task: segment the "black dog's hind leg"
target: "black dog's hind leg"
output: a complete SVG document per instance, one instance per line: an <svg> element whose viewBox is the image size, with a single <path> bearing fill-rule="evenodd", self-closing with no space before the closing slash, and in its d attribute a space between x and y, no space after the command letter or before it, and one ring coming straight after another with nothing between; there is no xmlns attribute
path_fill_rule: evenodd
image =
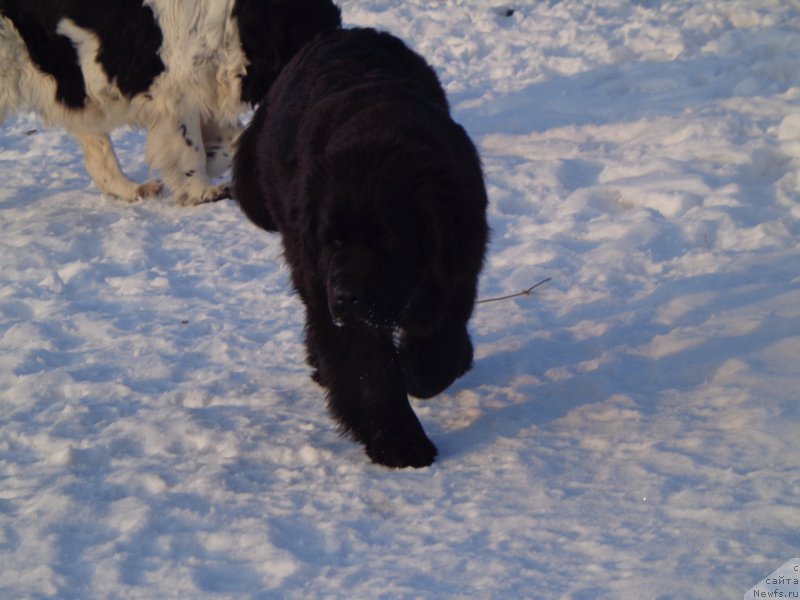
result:
<svg viewBox="0 0 800 600"><path fill-rule="evenodd" d="M473 357L473 348L465 322L449 322L429 336L421 336L407 335L402 343L401 352L407 392L413 396L420 398L430 398L442 392L472 367Z"/></svg>
<svg viewBox="0 0 800 600"><path fill-rule="evenodd" d="M365 446L366 452L373 462L394 468L429 466L438 452L426 435L408 400L403 375L391 337L366 328L336 327L326 313L314 318L309 314L306 340L317 369L317 380L328 388L328 405L334 417L340 424L343 430Z"/></svg>

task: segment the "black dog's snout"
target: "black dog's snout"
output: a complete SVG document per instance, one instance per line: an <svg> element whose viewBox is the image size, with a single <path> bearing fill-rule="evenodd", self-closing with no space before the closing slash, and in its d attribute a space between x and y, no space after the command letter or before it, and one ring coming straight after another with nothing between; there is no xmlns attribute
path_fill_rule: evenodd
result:
<svg viewBox="0 0 800 600"><path fill-rule="evenodd" d="M356 279L345 274L340 274L330 282L328 302L331 314L335 321L342 324L357 321L362 314L364 309L365 297L365 291L363 287Z"/></svg>
<svg viewBox="0 0 800 600"><path fill-rule="evenodd" d="M350 277L344 276L340 276L333 283L333 288L331 291L331 299L333 302L333 308L339 313L343 315L353 311L360 305L364 303L364 289L362 285Z"/></svg>
<svg viewBox="0 0 800 600"><path fill-rule="evenodd" d="M333 287L332 294L334 304L337 308L344 309L348 309L353 308L362 303L363 303L364 295L362 287L357 282L346 280L340 280L335 282Z"/></svg>

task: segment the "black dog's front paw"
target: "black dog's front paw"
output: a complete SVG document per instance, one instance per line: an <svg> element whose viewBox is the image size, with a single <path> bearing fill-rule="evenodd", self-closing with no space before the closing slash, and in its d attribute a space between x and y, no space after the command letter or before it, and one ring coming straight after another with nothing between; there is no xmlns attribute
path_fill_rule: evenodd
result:
<svg viewBox="0 0 800 600"><path fill-rule="evenodd" d="M408 467L419 468L428 466L432 464L438 452L434 445L423 432L416 434L411 434L407 432L384 430L375 435L366 445L366 453L372 461L390 468L403 468Z"/></svg>
<svg viewBox="0 0 800 600"><path fill-rule="evenodd" d="M406 363L404 367L406 387L409 394L418 398L427 399L439 394L451 385L454 381L472 368L473 358L473 346L467 333L465 328L455 334L427 340L412 340L405 350Z"/></svg>

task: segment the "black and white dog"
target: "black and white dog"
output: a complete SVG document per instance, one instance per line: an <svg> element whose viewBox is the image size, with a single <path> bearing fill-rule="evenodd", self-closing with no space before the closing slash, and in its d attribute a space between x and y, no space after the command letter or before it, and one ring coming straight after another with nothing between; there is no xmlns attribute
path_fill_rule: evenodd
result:
<svg viewBox="0 0 800 600"><path fill-rule="evenodd" d="M228 185L212 185L210 178L222 175L230 164L231 146L240 129L239 117L248 104L254 105L262 99L282 67L306 43L320 33L340 28L340 10L329 0L0 0L0 122L13 111L28 109L38 112L47 124L64 127L76 138L84 152L87 170L101 192L130 200L156 195L162 190L160 180L137 184L122 173L108 134L123 125L141 126L147 129L146 157L181 204L192 205L228 197Z"/></svg>

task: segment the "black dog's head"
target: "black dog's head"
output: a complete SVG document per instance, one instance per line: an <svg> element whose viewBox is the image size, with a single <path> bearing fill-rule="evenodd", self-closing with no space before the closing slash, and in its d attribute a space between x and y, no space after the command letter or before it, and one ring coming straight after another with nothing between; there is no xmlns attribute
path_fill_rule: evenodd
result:
<svg viewBox="0 0 800 600"><path fill-rule="evenodd" d="M232 15L237 19L241 43L249 63L242 84L242 101L254 106L262 100L280 71L299 50L318 35L341 28L341 17L339 8L330 0L236 0Z"/></svg>
<svg viewBox="0 0 800 600"><path fill-rule="evenodd" d="M321 255L326 267L324 273L328 304L332 319L338 325L363 325L381 328L389 328L401 325L421 291L420 287L426 279L426 254L419 231L420 227L409 214L391 210L373 210L366 214L348 215L347 209L341 209L332 213L324 238Z"/></svg>
<svg viewBox="0 0 800 600"><path fill-rule="evenodd" d="M440 309L439 281L454 274L445 274L457 245L458 211L451 197L453 190L448 190L448 178L435 161L418 148L405 149L401 147L364 147L338 153L318 168L310 192L316 198L314 234L320 262L316 270L326 289L328 305L332 320L339 326L365 326L382 329L427 327Z"/></svg>

